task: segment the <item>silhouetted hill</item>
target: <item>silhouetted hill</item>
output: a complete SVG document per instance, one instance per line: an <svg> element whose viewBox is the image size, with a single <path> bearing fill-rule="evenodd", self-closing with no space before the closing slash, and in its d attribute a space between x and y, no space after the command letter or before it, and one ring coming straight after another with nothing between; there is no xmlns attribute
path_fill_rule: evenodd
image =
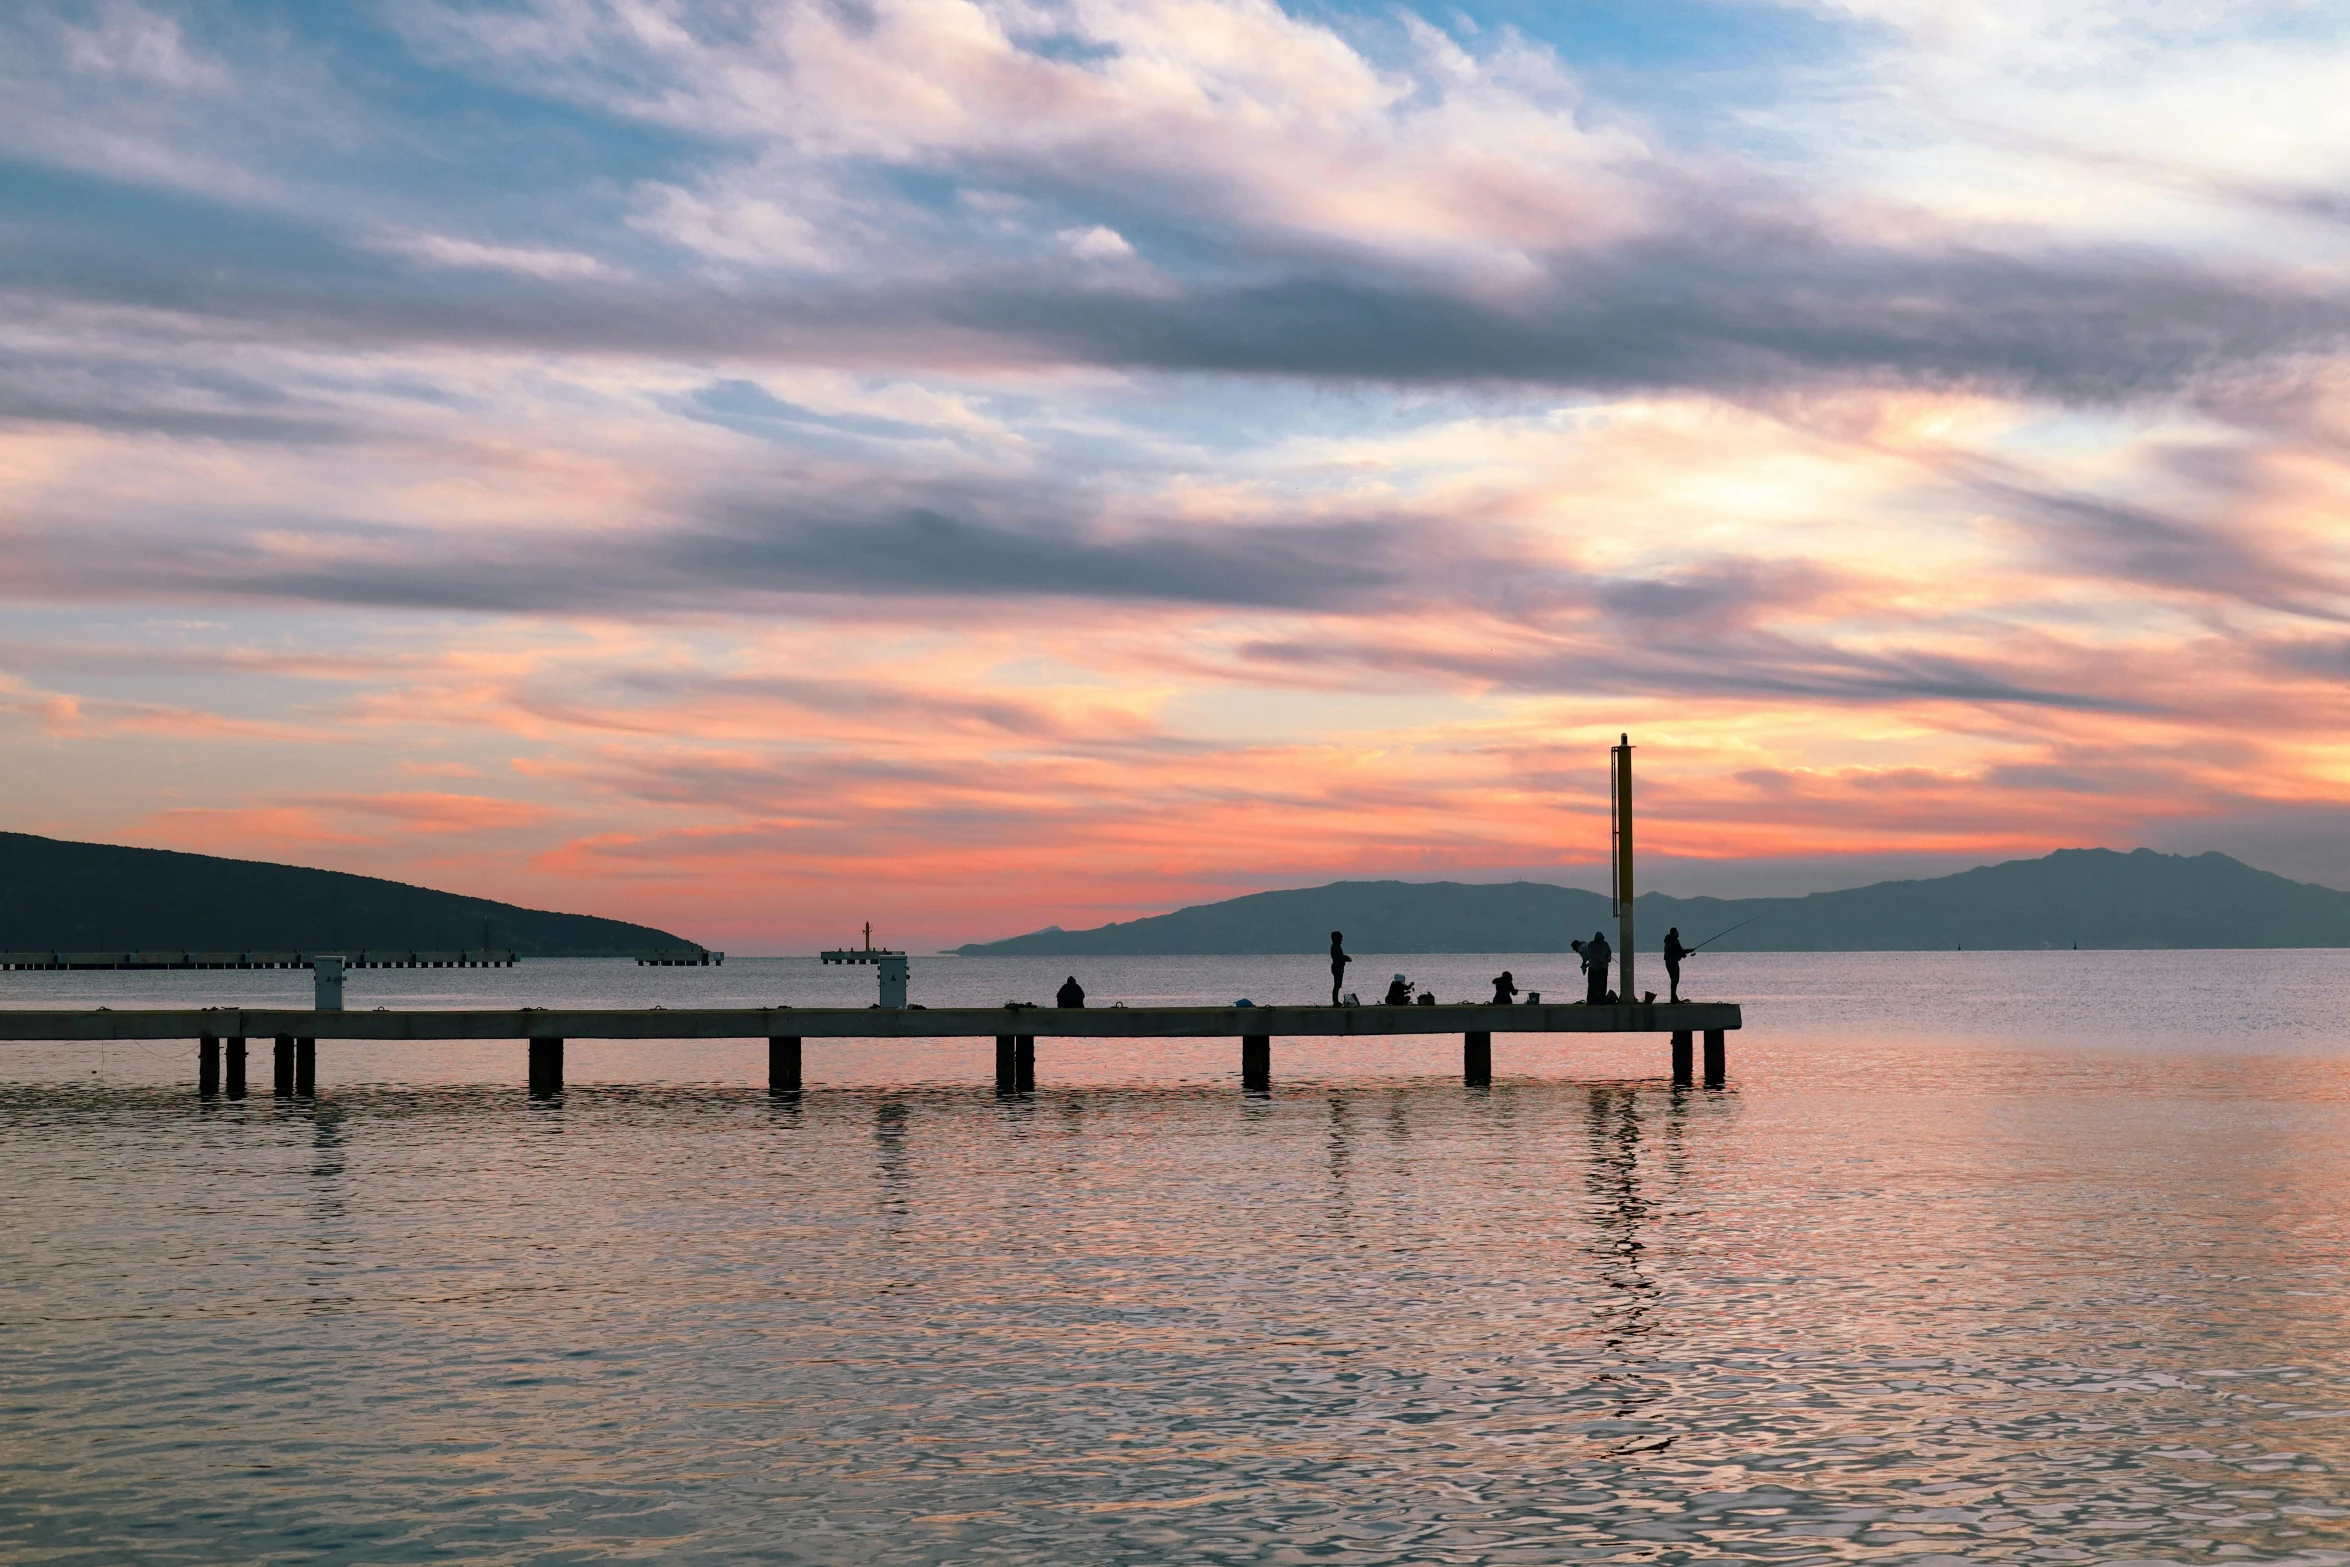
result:
<svg viewBox="0 0 2350 1567"><path fill-rule="evenodd" d="M534 910L353 874L168 851L64 841L20 833L0 833L0 950L333 950L339 948L463 949L484 946L484 920L489 921L489 945L533 956L598 956L693 944L657 929L597 917Z"/></svg>
<svg viewBox="0 0 2350 1567"><path fill-rule="evenodd" d="M2139 850L2072 849L1927 880L1896 881L1794 898L1639 897L1636 924L1643 950L1652 950L1675 924L1691 945L1750 920L1708 950L1839 951L1944 949L2316 947L2350 946L2350 893L2282 878L2214 852L2192 857ZM1084 931L1048 930L954 949L963 955L1282 954L1326 951L1329 930L1343 929L1350 949L1363 952L1555 952L1600 928L1616 939L1608 900L1598 893L1524 881L1494 885L1386 881L1262 893Z"/></svg>

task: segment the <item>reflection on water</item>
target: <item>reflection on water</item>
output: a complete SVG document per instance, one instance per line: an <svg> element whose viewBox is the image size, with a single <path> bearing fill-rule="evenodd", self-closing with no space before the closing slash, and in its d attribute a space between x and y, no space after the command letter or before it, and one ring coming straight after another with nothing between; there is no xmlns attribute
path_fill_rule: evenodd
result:
<svg viewBox="0 0 2350 1567"><path fill-rule="evenodd" d="M558 1101L530 1102L509 1053L436 1057L477 1082L361 1082L322 1046L317 1099L198 1099L191 1052L120 1053L95 1074L28 1057L0 1094L0 1557L31 1560L1054 1562L2153 1561L2350 1563L2344 1213L2350 1062L2301 1036L2279 1051L2176 1028L2134 1050L2072 1042L1780 1030L1734 1040L1730 1091L1674 1088L1636 1042L1496 1043L1496 1084L1461 1086L1457 1040L1365 1059L1282 1046L1270 1096L1239 1093L1236 1054L1144 1057L1040 1041L1040 1093L997 1099L987 1058L865 1057L874 1081L812 1085L794 1100L763 1093L763 1046L658 1062L666 1084L575 1081ZM2190 997L2137 999L2142 1017L2189 1015Z"/></svg>
<svg viewBox="0 0 2350 1567"><path fill-rule="evenodd" d="M1640 1097L1628 1089L1603 1086L1590 1089L1587 1122L1592 1152L1585 1183L1593 1199L1590 1212L1597 1277L1616 1298L1600 1311L1604 1344L1613 1350L1648 1333L1657 1285L1642 1271L1643 1229L1649 1206L1642 1193L1640 1167L1642 1134Z"/></svg>

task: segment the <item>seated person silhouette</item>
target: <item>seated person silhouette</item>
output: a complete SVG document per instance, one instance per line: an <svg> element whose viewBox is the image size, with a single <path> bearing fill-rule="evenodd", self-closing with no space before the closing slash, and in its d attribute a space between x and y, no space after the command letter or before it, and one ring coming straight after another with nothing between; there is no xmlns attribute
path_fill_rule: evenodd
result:
<svg viewBox="0 0 2350 1567"><path fill-rule="evenodd" d="M1492 981L1494 989L1493 1000L1495 1004L1510 1004L1514 1002L1519 990L1510 971L1504 971Z"/></svg>
<svg viewBox="0 0 2350 1567"><path fill-rule="evenodd" d="M1384 999L1386 1005L1402 1005L1411 1004L1413 998L1408 981L1402 973L1396 973L1393 978Z"/></svg>
<svg viewBox="0 0 2350 1567"><path fill-rule="evenodd" d="M1059 989L1056 994L1056 1006L1063 1008L1084 1008L1086 993L1072 974Z"/></svg>

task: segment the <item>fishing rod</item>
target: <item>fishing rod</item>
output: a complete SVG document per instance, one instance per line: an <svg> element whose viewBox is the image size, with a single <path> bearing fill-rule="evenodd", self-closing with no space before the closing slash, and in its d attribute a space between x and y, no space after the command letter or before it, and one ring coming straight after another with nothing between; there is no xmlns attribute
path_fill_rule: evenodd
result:
<svg viewBox="0 0 2350 1567"><path fill-rule="evenodd" d="M1726 936L1766 916L1754 916L1719 933L1694 947L1687 949L1691 953L1700 950L1705 946Z"/></svg>

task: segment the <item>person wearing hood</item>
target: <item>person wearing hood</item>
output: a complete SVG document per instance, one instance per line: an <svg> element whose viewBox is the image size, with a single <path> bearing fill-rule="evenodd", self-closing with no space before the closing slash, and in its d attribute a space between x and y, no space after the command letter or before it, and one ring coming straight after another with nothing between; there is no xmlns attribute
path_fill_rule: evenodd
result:
<svg viewBox="0 0 2350 1567"><path fill-rule="evenodd" d="M1059 989L1056 994L1056 1006L1063 1008L1084 1008L1086 993L1072 974Z"/></svg>
<svg viewBox="0 0 2350 1567"><path fill-rule="evenodd" d="M1612 959L1612 950L1602 932L1595 932L1594 937L1582 944L1581 949L1587 981L1587 1004L1595 1005L1605 1004L1608 994L1608 980Z"/></svg>
<svg viewBox="0 0 2350 1567"><path fill-rule="evenodd" d="M1413 999L1409 983L1404 974L1395 973L1384 999L1386 1005L1410 1005Z"/></svg>

